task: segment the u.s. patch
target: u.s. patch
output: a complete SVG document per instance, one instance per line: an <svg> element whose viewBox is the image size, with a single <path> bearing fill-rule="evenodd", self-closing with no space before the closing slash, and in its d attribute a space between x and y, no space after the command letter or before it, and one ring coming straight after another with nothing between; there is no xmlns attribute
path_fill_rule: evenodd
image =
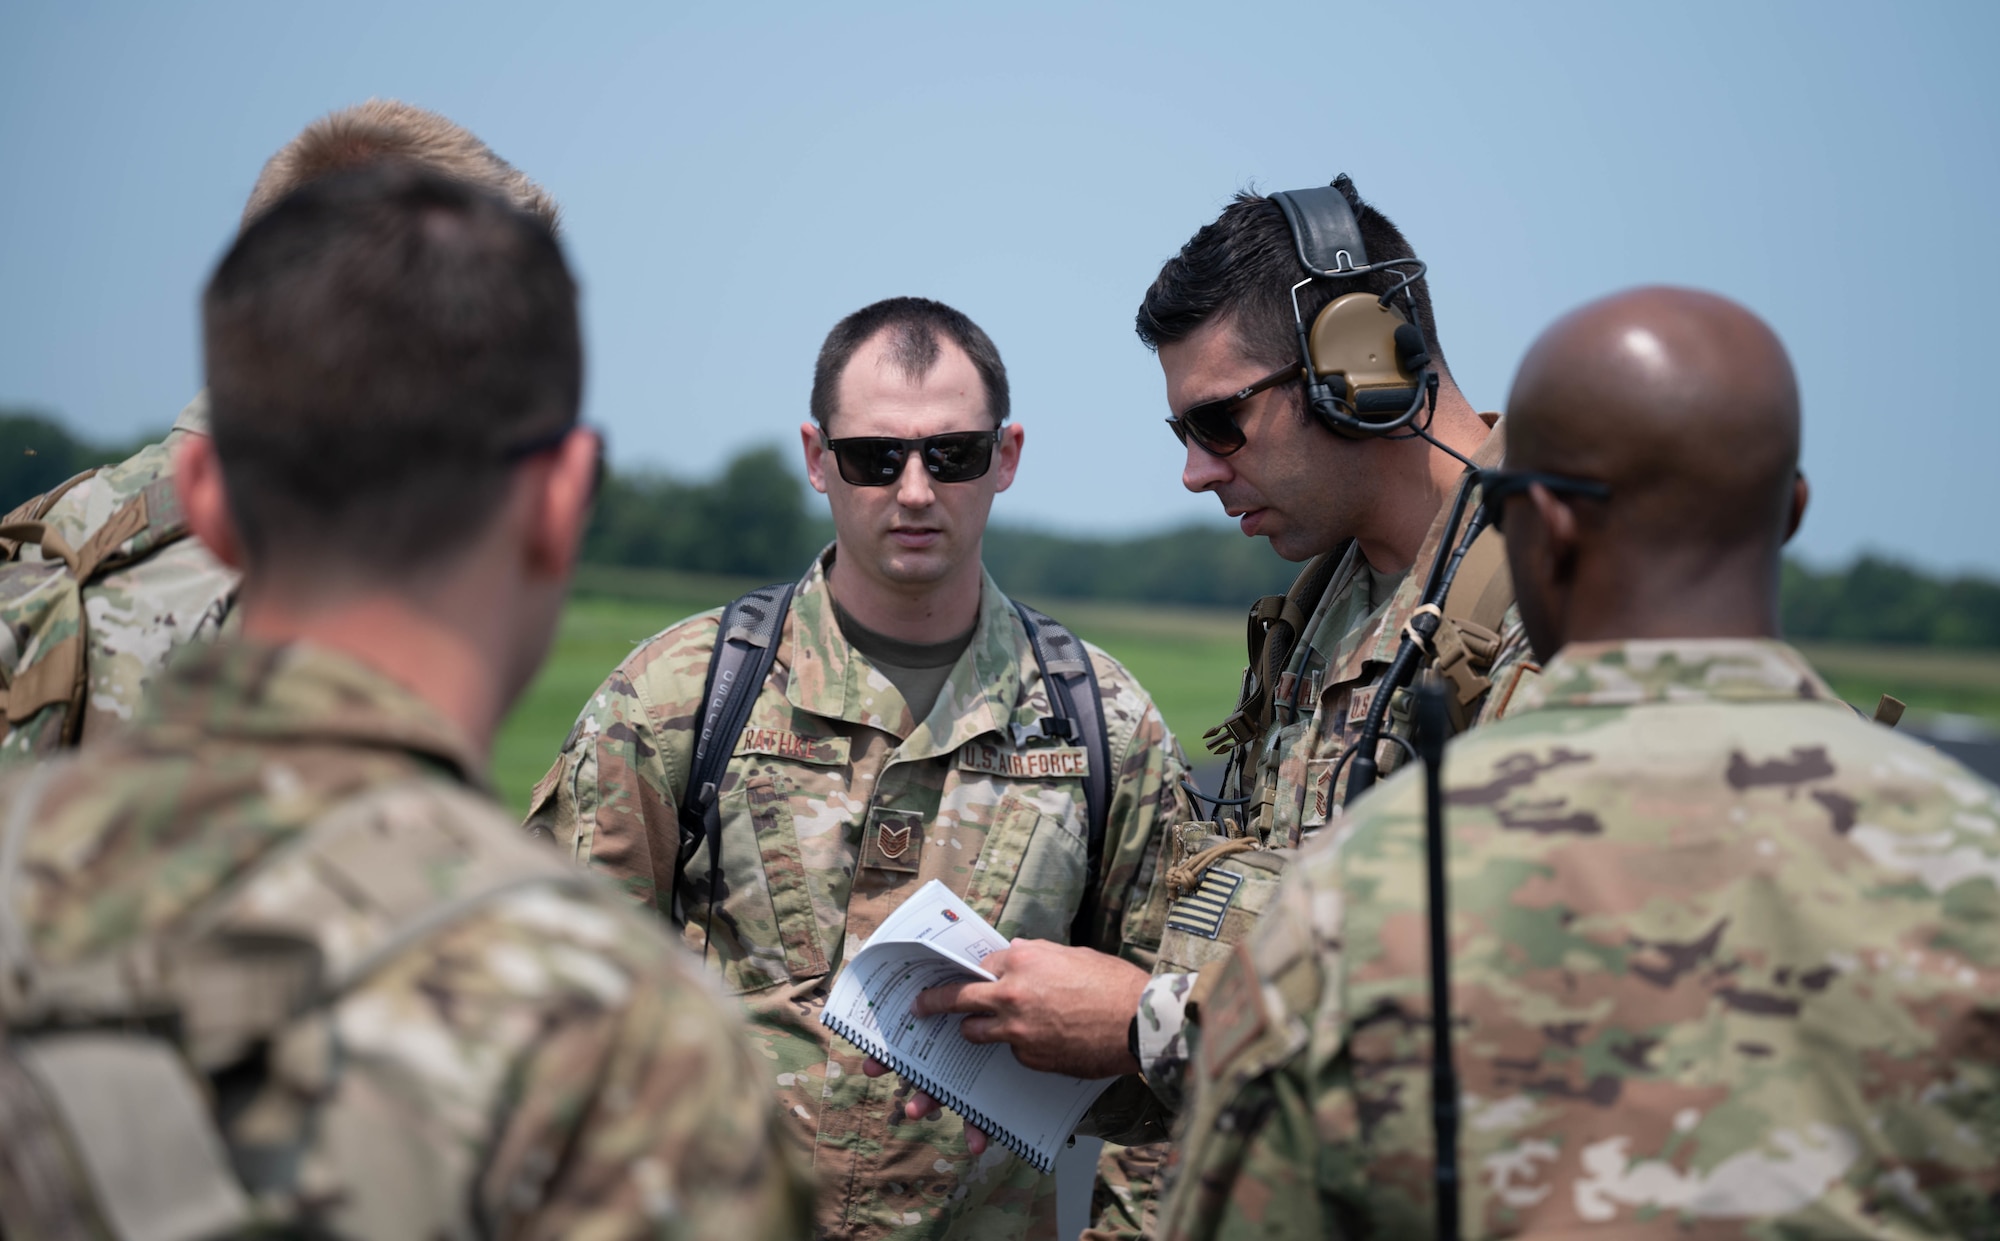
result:
<svg viewBox="0 0 2000 1241"><path fill-rule="evenodd" d="M1210 867L1203 875L1197 888L1174 903L1168 912L1167 927L1213 940L1218 938L1226 911L1242 882L1241 875Z"/></svg>

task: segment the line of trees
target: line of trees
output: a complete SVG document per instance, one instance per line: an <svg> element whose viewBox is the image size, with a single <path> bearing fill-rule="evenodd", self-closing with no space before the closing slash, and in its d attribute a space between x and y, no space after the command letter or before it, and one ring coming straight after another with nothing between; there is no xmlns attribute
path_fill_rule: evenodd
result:
<svg viewBox="0 0 2000 1241"><path fill-rule="evenodd" d="M591 563L779 579L799 571L809 556L832 537L831 525L783 449L767 445L741 452L711 478L691 481L657 472L612 472L606 480L585 544L585 559ZM1081 598L1239 607L1257 596L1284 590L1297 568L1277 558L1263 540L1250 540L1227 528L1199 525L1128 538L1096 538L998 525L986 534L985 563L1004 588L1037 598ZM1787 635L1806 640L2000 649L2000 581L1978 576L1939 577L1879 555L1864 555L1843 569L1817 569L1792 560L1783 567L1782 618ZM0 513L90 466L123 459L136 445L94 443L71 434L57 419L31 412L0 410Z"/></svg>

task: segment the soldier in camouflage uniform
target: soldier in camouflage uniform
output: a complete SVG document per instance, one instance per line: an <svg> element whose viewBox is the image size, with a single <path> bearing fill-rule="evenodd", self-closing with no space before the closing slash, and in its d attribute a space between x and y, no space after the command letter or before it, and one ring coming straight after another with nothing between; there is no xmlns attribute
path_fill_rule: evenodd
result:
<svg viewBox="0 0 2000 1241"><path fill-rule="evenodd" d="M1214 451L1186 431L1185 487L1213 492L1247 535L1267 537L1282 557L1308 562L1288 596L1260 600L1252 613L1252 664L1241 705L1210 741L1230 758L1214 812L1175 826L1167 854L1171 906L1153 978L1102 976L1088 1010L1073 1008L1047 1023L1012 1022L1006 1030L1021 1059L1072 1072L1103 1053L1086 1045L1090 1030L1121 1027L1159 1100L1178 1108L1187 1051L1187 1006L1201 995L1200 973L1243 939L1270 903L1294 848L1322 828L1346 794L1348 755L1447 541L1451 498L1467 472L1461 456L1485 467L1498 464L1504 440L1496 417L1476 413L1446 368L1425 281L1412 288L1416 315L1441 383L1426 430L1445 447L1414 438L1349 439L1308 417L1297 372L1235 402L1241 446ZM1275 200L1244 193L1163 267L1138 311L1137 333L1159 356L1178 427L1191 407L1255 389L1261 377L1300 360L1289 289L1306 275L1291 231ZM1447 619L1428 663L1450 678L1461 724L1494 715L1531 671L1495 536L1476 543L1443 610ZM1135 1236L1151 1231L1154 1180L1168 1149L1105 1151L1094 1206L1095 1236ZM1342 176L1335 184L1351 205L1371 261L1411 257L1409 241ZM1305 321L1342 293L1387 291L1398 277L1380 273L1363 278L1317 279L1299 295ZM1072 954L1048 961L1048 984L1088 966ZM1408 715L1399 698L1385 731L1407 737ZM1383 771L1394 768L1402 750L1386 740L1377 749ZM982 1001L983 987L951 990Z"/></svg>
<svg viewBox="0 0 2000 1241"><path fill-rule="evenodd" d="M171 652L222 633L235 600L236 576L188 534L173 493L169 464L182 442L208 432L207 394L199 394L179 415L167 437L122 462L78 476L0 517L0 767L96 737L130 719ZM373 100L317 120L267 162L248 200L243 225L309 179L386 157L419 164L500 194L554 227L559 209L546 193L465 130L442 116L393 101Z"/></svg>
<svg viewBox="0 0 2000 1241"><path fill-rule="evenodd" d="M582 370L574 286L548 227L477 189L403 164L321 177L253 222L215 273L204 306L215 437L193 437L175 462L188 523L224 563L245 567L241 632L177 660L128 730L0 783L0 1233L28 1241L95 1213L164 1236L263 1234L369 1237L799 1237L809 1228L810 1184L790 1158L740 1025L682 949L616 892L523 841L495 800L485 774L491 734L545 652L587 516L598 438L575 425ZM138 1045L170 1047L170 1071Z"/></svg>
<svg viewBox="0 0 2000 1241"><path fill-rule="evenodd" d="M811 484L828 494L838 538L800 580L765 680L720 787L722 902L710 907L707 845L681 863L678 828L719 613L683 620L641 645L593 695L536 797L529 824L678 924L752 1013L757 1054L819 1176L823 1238L1051 1236L1055 1181L997 1147L978 1155L957 1116L929 1116L889 1079L865 1075L862 1056L819 1024L830 982L846 955L926 881L939 878L1018 945L986 962L1005 979L1008 959L1065 945L1086 892L1084 742L1034 736L1051 706L1022 623L978 560L992 495L1012 481L1023 432L1007 422L1007 378L990 338L961 314L931 301L904 298L869 306L836 326L821 353L803 442ZM1185 814L1178 749L1147 694L1114 659L1091 649L1107 729L1111 777L1103 855L1084 941L1144 975L1160 937L1159 825ZM909 440L970 431L984 446L933 446L873 464L883 485L863 485L838 454L874 435ZM1111 1133L1165 1132L1137 1078L1102 1104L1094 1122ZM978 476L936 480L922 462L948 465L963 451ZM1137 1070L1123 1050L1096 1077Z"/></svg>
<svg viewBox="0 0 2000 1241"><path fill-rule="evenodd" d="M1510 400L1508 469L1488 479L1534 650L1556 655L1505 720L1450 745L1444 778L1465 1236L1750 1237L2000 1236L2000 1091L1992 1033L2000 960L2000 792L1934 751L1859 719L1776 635L1779 548L1804 511L1796 385L1782 346L1763 324L1732 302L1688 291L1650 288L1584 307L1544 334L1525 360ZM1423 793L1414 772L1368 796L1288 875L1275 911L1221 971L1202 1013L1183 1147L1162 1236L1434 1236Z"/></svg>

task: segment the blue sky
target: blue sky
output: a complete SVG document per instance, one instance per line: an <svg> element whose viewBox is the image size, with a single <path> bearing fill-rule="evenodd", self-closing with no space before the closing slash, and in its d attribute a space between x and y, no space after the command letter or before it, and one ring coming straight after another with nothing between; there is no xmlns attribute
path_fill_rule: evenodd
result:
<svg viewBox="0 0 2000 1241"><path fill-rule="evenodd" d="M0 404L38 405L104 437L163 426L199 384L194 300L264 159L314 116L373 95L405 98L461 120L564 203L568 246L585 286L591 369L587 416L609 428L617 461L698 475L748 443L795 439L819 339L840 315L878 297L915 292L954 302L989 329L1007 358L1028 443L1021 479L995 512L1014 523L1123 532L1220 515L1212 499L1182 492L1157 367L1130 332L1132 310L1157 267L1239 187L1292 188L1345 172L1407 231L1431 266L1443 344L1474 403L1498 408L1525 344L1569 306L1628 284L1661 281L1715 288L1767 316L1792 348L1807 398L1806 464L1817 493L1798 547L1823 564L1874 547L1938 568L2000 572L1991 471L2000 432L1980 360L2000 328L2000 241L1994 228L2000 6L1988 4L1217 4L804 5L384 4L14 4L0 14Z"/></svg>

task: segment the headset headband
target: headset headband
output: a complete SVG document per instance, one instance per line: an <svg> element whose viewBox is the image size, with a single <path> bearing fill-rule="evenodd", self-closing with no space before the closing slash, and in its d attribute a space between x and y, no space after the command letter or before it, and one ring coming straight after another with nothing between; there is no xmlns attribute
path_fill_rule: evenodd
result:
<svg viewBox="0 0 2000 1241"><path fill-rule="evenodd" d="M1301 264L1315 276L1330 277L1365 272L1370 264L1353 208L1340 190L1331 185L1271 194L1291 227Z"/></svg>

